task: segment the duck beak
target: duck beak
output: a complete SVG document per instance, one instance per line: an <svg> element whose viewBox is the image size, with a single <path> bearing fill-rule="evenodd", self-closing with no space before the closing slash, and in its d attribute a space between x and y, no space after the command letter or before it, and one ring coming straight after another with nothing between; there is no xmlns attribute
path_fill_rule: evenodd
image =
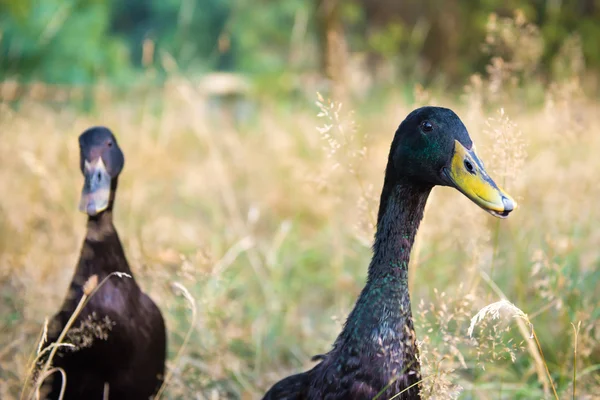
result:
<svg viewBox="0 0 600 400"><path fill-rule="evenodd" d="M79 206L79 210L91 216L94 216L105 210L108 206L110 197L111 178L101 157L98 157L97 161L91 163L86 160L84 162L84 172L85 180L82 192Z"/></svg>
<svg viewBox="0 0 600 400"><path fill-rule="evenodd" d="M450 185L456 188L475 203L486 211L495 216L501 218L506 218L517 206L515 200L504 191L489 177L475 151L466 149L461 143L455 140L454 152L449 166L443 169L443 173L450 182Z"/></svg>

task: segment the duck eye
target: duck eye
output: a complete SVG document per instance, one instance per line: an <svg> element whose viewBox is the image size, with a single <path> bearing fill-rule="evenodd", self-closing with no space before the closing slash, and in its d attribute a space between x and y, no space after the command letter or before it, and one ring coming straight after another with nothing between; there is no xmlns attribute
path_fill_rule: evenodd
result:
<svg viewBox="0 0 600 400"><path fill-rule="evenodd" d="M421 124L421 128L423 132L429 132L433 130L433 125L428 121L423 121Z"/></svg>
<svg viewBox="0 0 600 400"><path fill-rule="evenodd" d="M106 143L108 147L112 147L113 143L112 140L108 140L110 141L106 141L108 142Z"/></svg>
<svg viewBox="0 0 600 400"><path fill-rule="evenodd" d="M465 160L464 163L465 167L469 173L474 174L475 174L475 170L473 165L472 164L469 160Z"/></svg>

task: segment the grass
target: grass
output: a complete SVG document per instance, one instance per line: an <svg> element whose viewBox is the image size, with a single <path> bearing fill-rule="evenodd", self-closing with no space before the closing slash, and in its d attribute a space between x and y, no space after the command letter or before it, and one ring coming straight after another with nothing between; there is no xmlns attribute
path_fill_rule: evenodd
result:
<svg viewBox="0 0 600 400"><path fill-rule="evenodd" d="M103 123L114 130L127 158L116 201L115 222L136 278L163 310L169 333L169 382L160 398L259 398L278 378L312 367L311 356L328 351L365 282L378 197L393 131L408 112L423 103L453 107L466 124L491 175L519 202L519 209L499 223L451 188L435 188L428 204L411 261L411 296L423 367L423 392L427 398L499 399L564 398L592 399L600 394L600 280L599 223L600 117L597 103L582 94L577 79L549 84L541 107L523 107L510 87L490 83L476 76L459 101L419 89L417 101L410 104L392 95L375 111L361 112L360 102L340 105L321 97L317 108L296 107L262 99L249 119L235 124L231 118L207 110L206 99L195 92L192 84L174 78L160 95L161 102L150 96L119 100L103 97L91 115L69 107L56 108L26 98L18 109L0 103L0 399L17 398L28 374L28 355L35 351L43 321L59 308L74 269L85 228L85 217L76 210L82 178L78 169L77 135L89 126ZM535 339L528 337L534 329L498 307L496 319L483 317L469 337L470 322L480 309L499 301L512 302L535 328Z"/></svg>

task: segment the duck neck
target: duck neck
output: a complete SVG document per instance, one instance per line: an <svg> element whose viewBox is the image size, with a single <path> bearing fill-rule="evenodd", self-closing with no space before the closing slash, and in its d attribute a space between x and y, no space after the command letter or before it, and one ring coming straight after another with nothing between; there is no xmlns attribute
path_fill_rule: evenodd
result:
<svg viewBox="0 0 600 400"><path fill-rule="evenodd" d="M362 348L364 352L379 352L383 346L384 353L389 355L388 364L399 364L410 370L418 371L416 356L417 350L415 340L408 287L408 266L411 250L418 227L423 215L425 205L432 186L420 186L404 182L389 185L386 178L381 200L374 246L374 254L369 267L367 283L347 321L343 332L337 342L353 343L353 345L341 346L346 349Z"/></svg>
<svg viewBox="0 0 600 400"><path fill-rule="evenodd" d="M111 185L108 204L106 209L94 216L88 215L86 237L86 243L89 242L109 243L111 239L116 237L116 240L120 242L113 223L113 209L118 181L118 177L111 181Z"/></svg>
<svg viewBox="0 0 600 400"><path fill-rule="evenodd" d="M423 215L426 202L432 187L401 182L389 187L386 185L382 192L378 217L377 229L373 248L374 252L368 271L368 282L375 281L390 275L406 275L411 251L418 228Z"/></svg>
<svg viewBox="0 0 600 400"><path fill-rule="evenodd" d="M107 209L97 215L88 217L86 235L80 257L77 274L87 279L88 275L97 274L101 279L113 272L123 272L131 274L131 271L126 259L122 245L116 230L113 224L113 208L116 182L114 182L113 190L111 190L110 199Z"/></svg>

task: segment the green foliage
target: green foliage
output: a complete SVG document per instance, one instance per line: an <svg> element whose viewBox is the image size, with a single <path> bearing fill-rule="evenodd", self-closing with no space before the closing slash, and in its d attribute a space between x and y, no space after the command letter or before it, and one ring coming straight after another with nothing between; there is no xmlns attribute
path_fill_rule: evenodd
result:
<svg viewBox="0 0 600 400"><path fill-rule="evenodd" d="M108 2L100 0L87 2L52 0L40 2L27 1L23 2L19 1L6 1L0 4L0 25L2 29L2 40L0 44L0 78L17 77L21 79L35 78L54 83L84 83L96 81L100 77L119 77L127 66L127 50L121 41L108 34L110 6Z"/></svg>
<svg viewBox="0 0 600 400"><path fill-rule="evenodd" d="M319 36L316 24L316 13L319 2L315 0L292 0L280 2L237 0L0 0L0 79L15 77L22 80L38 79L49 82L88 83L103 79L123 81L150 63L156 70L174 69L188 75L214 70L240 71L269 77L314 70L319 66ZM600 34L600 5L592 0L566 0L561 2L513 0L487 0L476 3L433 0L414 0L399 2L392 0L353 0L342 3L340 17L344 25L344 36L351 52L365 54L380 65L390 66L395 78L405 82L445 77L450 83L462 85L466 77L474 73L484 73L490 56L480 51L488 33L490 14L497 14L498 18L513 17L518 9L524 19L539 27L541 54L535 67L553 78L570 75L574 66L567 63L577 47L580 65L575 66L579 73L600 68L600 48L596 39ZM155 45L143 63L143 42L148 39ZM165 66L165 56L175 62Z"/></svg>
<svg viewBox="0 0 600 400"><path fill-rule="evenodd" d="M302 24L301 15L304 13L306 19L310 11L307 7L307 0L292 0L281 2L258 2L251 0L238 0L236 4L232 17L230 33L233 39L238 45L237 49L239 53L238 67L245 71L262 74L269 73L278 73L286 70L289 66L288 62L294 27L302 29L298 24Z"/></svg>
<svg viewBox="0 0 600 400"><path fill-rule="evenodd" d="M226 24L231 11L231 0L128 0L126 1L112 1L112 30L126 40L132 50L131 63L140 67L142 59L142 43L146 38L155 42L159 54L165 52L175 59L179 68L183 70L201 67L208 68L227 67L230 62L227 55L223 57L219 53L219 39L226 29Z"/></svg>

